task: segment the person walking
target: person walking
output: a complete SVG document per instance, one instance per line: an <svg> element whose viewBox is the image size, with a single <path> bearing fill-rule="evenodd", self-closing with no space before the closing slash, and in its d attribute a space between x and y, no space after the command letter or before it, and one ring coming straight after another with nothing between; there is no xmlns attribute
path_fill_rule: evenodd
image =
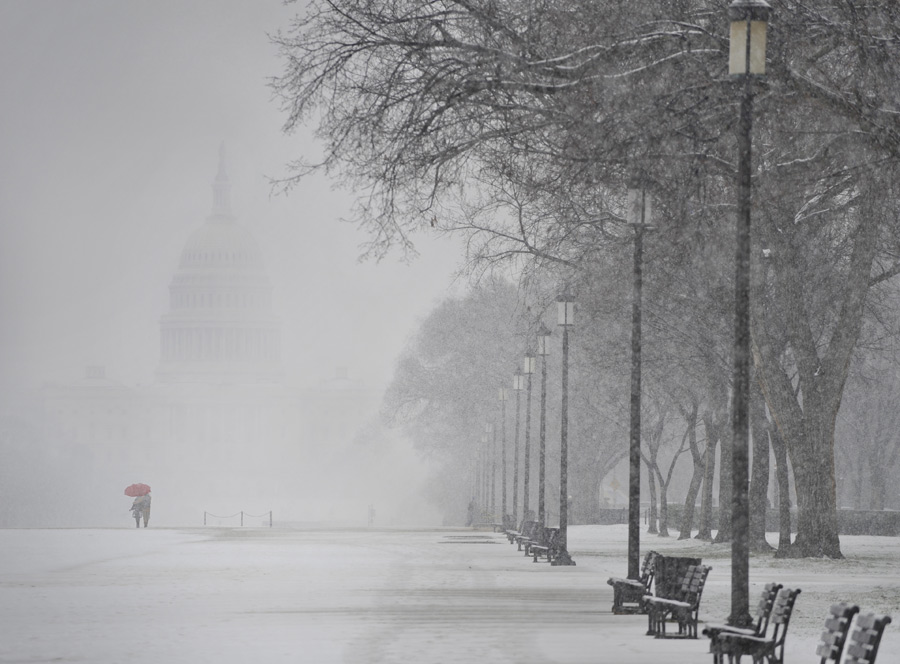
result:
<svg viewBox="0 0 900 664"><path fill-rule="evenodd" d="M146 529L150 517L151 497L148 493L145 495L136 497L133 502L131 510L135 519L136 527L140 527L141 518L143 520L143 524Z"/></svg>

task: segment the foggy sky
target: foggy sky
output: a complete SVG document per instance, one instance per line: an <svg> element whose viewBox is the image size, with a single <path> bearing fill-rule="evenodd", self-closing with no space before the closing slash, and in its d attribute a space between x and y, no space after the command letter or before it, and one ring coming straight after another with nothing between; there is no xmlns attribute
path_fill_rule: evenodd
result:
<svg viewBox="0 0 900 664"><path fill-rule="evenodd" d="M289 374L310 385L345 365L352 376L373 385L383 385L402 346L435 301L448 293L459 250L451 244L424 237L418 243L422 256L410 266L391 259L379 264L356 262L364 236L352 226L337 221L349 208L349 193L331 191L325 179L309 180L287 196L273 196L267 177L281 177L290 158L316 153L309 134L287 138L280 131L284 118L265 83L280 72L281 64L265 34L285 25L298 6L283 7L281 0L78 0L4 0L0 12L0 387L80 378L87 364L105 364L108 377L130 384L151 382L159 358L159 318L167 309L168 288L186 239L210 214L219 143L225 142L234 214L259 240L274 288L275 308L283 320L282 347Z"/></svg>

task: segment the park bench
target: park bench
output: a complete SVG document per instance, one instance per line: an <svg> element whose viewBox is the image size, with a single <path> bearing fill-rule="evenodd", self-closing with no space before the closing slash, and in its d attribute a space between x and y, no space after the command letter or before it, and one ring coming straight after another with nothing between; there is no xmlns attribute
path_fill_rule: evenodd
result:
<svg viewBox="0 0 900 664"><path fill-rule="evenodd" d="M644 597L651 594L651 588L656 568L656 558L660 555L654 551L649 551L645 556L641 567L639 579L634 579L611 577L606 582L613 587L614 595L612 609L612 614L633 614L642 612L642 601Z"/></svg>
<svg viewBox="0 0 900 664"><path fill-rule="evenodd" d="M873 613L858 614L854 628L847 650L847 656L844 664L874 664L878 651L884 629L891 621L891 616L880 616Z"/></svg>
<svg viewBox="0 0 900 664"><path fill-rule="evenodd" d="M501 522L493 524L495 532L501 532L505 534L510 530L515 530L515 525L512 519L512 516L507 514L501 517Z"/></svg>
<svg viewBox="0 0 900 664"><path fill-rule="evenodd" d="M558 555L559 549L559 528L549 527L544 527L539 541L533 542L530 546L530 553L533 557L533 562L538 562L539 558L545 557L548 562L552 562L553 558Z"/></svg>
<svg viewBox="0 0 900 664"><path fill-rule="evenodd" d="M702 558L687 557L665 556L658 554L654 560L653 596L665 599L680 599L680 594L683 581L689 568L702 563ZM643 596L641 603L641 613L648 613L647 601L652 595Z"/></svg>
<svg viewBox="0 0 900 664"><path fill-rule="evenodd" d="M713 664L723 664L723 653L720 646L721 642L718 637L724 633L734 633L757 637L764 637L767 631L772 609L782 585L774 583L769 583L764 587L757 605L755 626L748 628L744 628L723 624L708 624L703 630L702 634L710 638L710 651L713 655Z"/></svg>
<svg viewBox="0 0 900 664"><path fill-rule="evenodd" d="M508 517L509 525L504 531L510 543L514 543L516 539L524 529L527 522L525 520L518 526L513 522L511 517Z"/></svg>
<svg viewBox="0 0 900 664"><path fill-rule="evenodd" d="M766 636L752 636L733 633L721 633L718 638L722 654L727 654L731 664L739 663L743 655L750 656L754 663L783 664L785 639L796 599L800 593L799 589L782 588L778 595L772 610L771 622L772 630L771 634Z"/></svg>
<svg viewBox="0 0 900 664"><path fill-rule="evenodd" d="M700 601L707 577L711 567L704 565L690 565L687 570L680 588L675 597L669 598L650 596L646 598L648 613L648 633L658 638L697 638L697 627ZM667 621L678 622L678 634L667 633L666 628Z"/></svg>
<svg viewBox="0 0 900 664"><path fill-rule="evenodd" d="M522 539L520 549L523 550L526 557L532 555L531 547L542 543L544 536L544 526L537 520L526 538Z"/></svg>
<svg viewBox="0 0 900 664"><path fill-rule="evenodd" d="M515 543L522 537L526 536L535 526L538 522L531 520L523 520L519 526L506 530L505 533L510 543Z"/></svg>
<svg viewBox="0 0 900 664"><path fill-rule="evenodd" d="M515 538L519 551L522 551L526 543L531 541L537 537L538 529L541 527L539 521L525 521L521 531Z"/></svg>

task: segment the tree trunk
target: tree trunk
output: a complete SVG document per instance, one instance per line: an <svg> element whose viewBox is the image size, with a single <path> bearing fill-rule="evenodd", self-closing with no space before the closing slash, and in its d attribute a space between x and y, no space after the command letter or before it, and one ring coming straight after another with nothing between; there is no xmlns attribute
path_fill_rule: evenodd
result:
<svg viewBox="0 0 900 664"><path fill-rule="evenodd" d="M794 439L793 444L788 446L796 483L798 506L797 535L789 553L789 557L819 557L842 558L838 531L833 449L833 420L829 420L816 412L815 399L809 398L805 412L811 412L802 436Z"/></svg>
<svg viewBox="0 0 900 664"><path fill-rule="evenodd" d="M854 509L863 509L864 477L864 466L866 453L863 446L859 446L857 462L854 471L854 501L853 505Z"/></svg>
<svg viewBox="0 0 900 664"><path fill-rule="evenodd" d="M682 520L680 525L679 540L691 538L697 496L702 485L703 475L705 471L706 453L700 454L696 431L698 406L695 400L692 405L692 410L684 415L689 427L689 445L693 464L692 475L685 500Z"/></svg>
<svg viewBox="0 0 900 664"><path fill-rule="evenodd" d="M712 541L712 534L711 530L712 522L713 494L713 487L715 472L715 463L717 442L716 431L711 422L711 414L704 414L703 418L707 441L705 455L704 472L701 496L701 507L698 528L698 533L694 538L705 541Z"/></svg>
<svg viewBox="0 0 900 664"><path fill-rule="evenodd" d="M751 551L761 553L773 550L766 540L766 515L768 506L769 466L769 422L766 416L764 401L757 382L753 381L751 385L751 398L750 409L753 460L749 492L750 523L749 530L749 546Z"/></svg>
<svg viewBox="0 0 900 664"><path fill-rule="evenodd" d="M691 538L692 534L696 501L703 483L703 474L705 469L706 453L704 453L694 469L689 487L688 488L685 500L682 520L680 525L679 540Z"/></svg>
<svg viewBox="0 0 900 664"><path fill-rule="evenodd" d="M575 505L575 510L578 514L580 519L579 523L593 524L599 522L599 506L600 486L602 478L597 472L591 472L583 480L583 482L578 482L579 487L572 487L577 490L573 492L573 496ZM571 516L568 523L573 524Z"/></svg>
<svg viewBox="0 0 900 664"><path fill-rule="evenodd" d="M786 447L777 427L772 427L770 432L772 446L776 462L776 475L778 490L779 527L779 539L776 557L786 557L791 545L791 517L790 486L787 453Z"/></svg>
<svg viewBox="0 0 900 664"><path fill-rule="evenodd" d="M667 484L661 480L660 483L660 511L659 530L658 535L661 537L669 537L668 526L668 517L667 494Z"/></svg>
<svg viewBox="0 0 900 664"><path fill-rule="evenodd" d="M657 495L655 479L655 471L648 461L649 499L650 504L649 511L649 518L648 533L653 534L658 534L657 522L658 520L657 501Z"/></svg>
<svg viewBox="0 0 900 664"><path fill-rule="evenodd" d="M870 455L870 462L869 464L870 472L868 480L870 495L869 506L869 510L883 510L885 506L886 480L886 475L891 469L885 465L884 455L873 451Z"/></svg>
<svg viewBox="0 0 900 664"><path fill-rule="evenodd" d="M732 521L731 516L732 474L731 470L733 434L728 426L717 426L718 437L721 442L719 491L718 528L714 543L730 542L732 538Z"/></svg>

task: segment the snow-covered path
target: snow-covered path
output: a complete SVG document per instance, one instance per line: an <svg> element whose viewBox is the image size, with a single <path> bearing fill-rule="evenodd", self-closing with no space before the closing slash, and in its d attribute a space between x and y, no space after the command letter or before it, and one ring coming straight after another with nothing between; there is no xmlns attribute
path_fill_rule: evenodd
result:
<svg viewBox="0 0 900 664"><path fill-rule="evenodd" d="M688 664L711 661L705 641L663 641L644 636L645 617L610 615L611 591L605 578L625 573L625 526L581 526L570 529L570 549L579 565L565 569L530 562L497 534L467 530L311 530L238 528L168 529L0 530L0 662L181 663L417 663L422 664L459 662ZM845 561L781 561L754 557L750 567L753 599L763 583L773 580L803 588L789 639L788 662L813 662L815 645L828 604L841 598L858 603L865 609L891 613L896 619L885 639L878 664L900 663L900 538L844 538ZM718 622L729 612L729 555L727 547L645 535L641 546L676 555L698 555L713 566L700 618Z"/></svg>

